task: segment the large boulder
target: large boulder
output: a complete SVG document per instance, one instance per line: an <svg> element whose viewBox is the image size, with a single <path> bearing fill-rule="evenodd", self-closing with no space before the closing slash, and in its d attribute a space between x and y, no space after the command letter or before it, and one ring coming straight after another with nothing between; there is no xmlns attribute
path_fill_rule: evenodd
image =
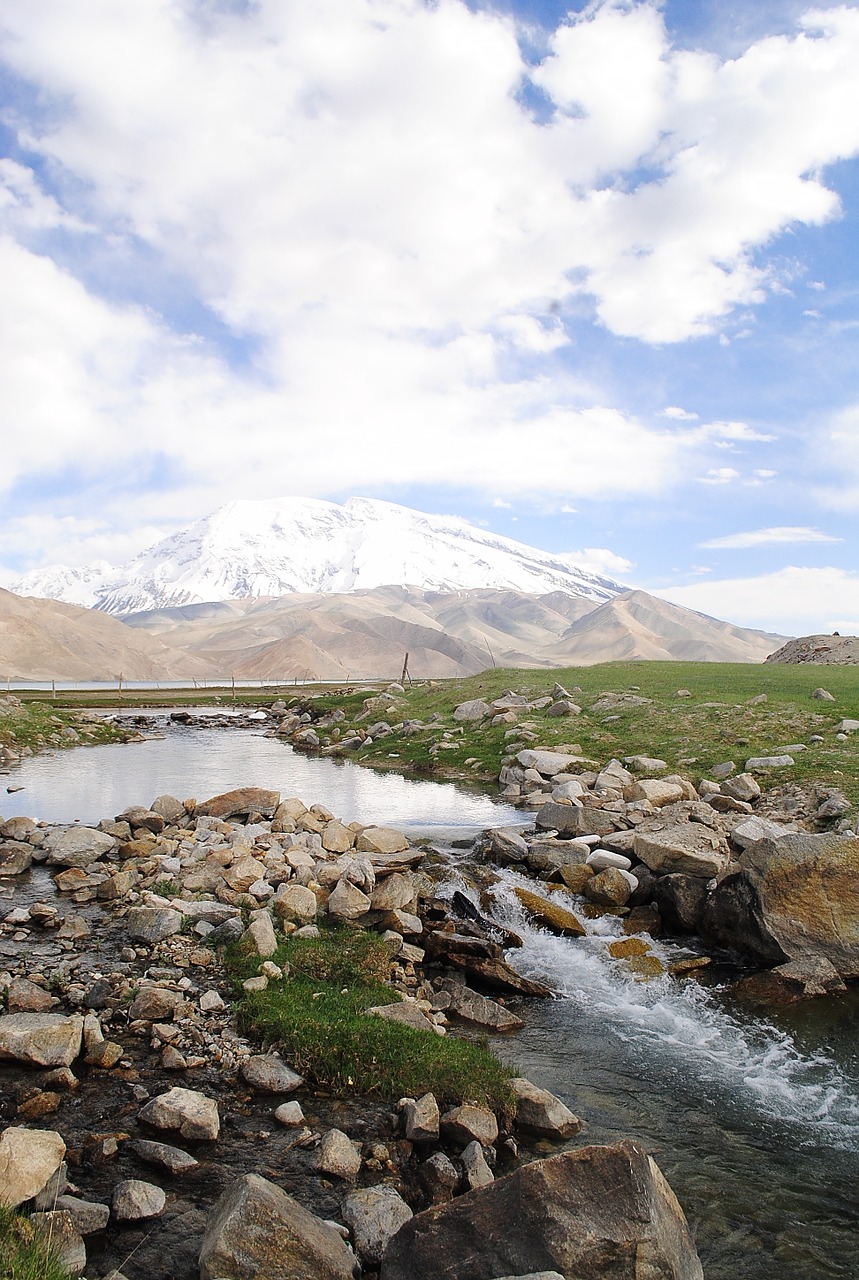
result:
<svg viewBox="0 0 859 1280"><path fill-rule="evenodd" d="M722 878L706 902L703 925L709 935L767 964L780 966L791 960L825 958L843 979L859 979L859 839L847 835L795 833L776 839L766 838L747 847L738 860L738 869Z"/></svg>
<svg viewBox="0 0 859 1280"><path fill-rule="evenodd" d="M254 1174L247 1174L231 1184L220 1197L209 1217L199 1259L200 1280L255 1280L263 1276L268 1280L353 1280L356 1259L335 1228L311 1213L276 1185Z"/></svg>
<svg viewBox="0 0 859 1280"><path fill-rule="evenodd" d="M637 1143L622 1142L614 1146L589 1147L525 1165L513 1173L446 1204L434 1206L404 1224L390 1242L381 1271L381 1280L436 1280L444 1276L456 1276L456 1280L490 1280L503 1275L525 1275L542 1268L581 1280L703 1280L703 1272L680 1205L658 1168Z"/></svg>
<svg viewBox="0 0 859 1280"><path fill-rule="evenodd" d="M218 1137L220 1126L217 1102L197 1091L175 1086L163 1094L152 1099L139 1113L139 1120L156 1128L167 1130L177 1130L185 1139L214 1140Z"/></svg>
<svg viewBox="0 0 859 1280"><path fill-rule="evenodd" d="M563 773L567 770L582 765L582 757L578 755L567 754L544 750L527 748L518 753L516 759L520 766L525 769L535 769L542 777L550 778Z"/></svg>
<svg viewBox="0 0 859 1280"><path fill-rule="evenodd" d="M84 868L101 859L117 845L114 837L104 832L88 827L51 828L45 837L44 846L49 850L47 861L49 865Z"/></svg>
<svg viewBox="0 0 859 1280"><path fill-rule="evenodd" d="M525 1077L516 1077L510 1082L516 1101L516 1122L519 1127L547 1137L564 1138L574 1135L581 1129L581 1121L555 1095L535 1085Z"/></svg>
<svg viewBox="0 0 859 1280"><path fill-rule="evenodd" d="M378 1265L381 1261L390 1239L402 1225L412 1217L412 1211L393 1186L379 1185L350 1192L344 1199L342 1208L343 1218L351 1230L357 1251L363 1261L371 1265Z"/></svg>

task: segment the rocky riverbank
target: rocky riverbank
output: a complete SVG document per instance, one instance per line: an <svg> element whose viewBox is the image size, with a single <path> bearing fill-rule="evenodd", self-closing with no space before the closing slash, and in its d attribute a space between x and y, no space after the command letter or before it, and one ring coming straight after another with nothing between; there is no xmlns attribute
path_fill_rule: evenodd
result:
<svg viewBox="0 0 859 1280"><path fill-rule="evenodd" d="M518 938L493 909L492 883L504 866L522 874L515 893L525 915L541 927L576 939L594 914L619 916L625 935L610 953L640 979L690 981L707 963L706 947L665 979L651 939L692 933L738 950L759 968L743 988L754 1000L784 1000L837 991L859 975L856 889L859 847L838 794L766 793L748 768L693 785L652 758L589 762L573 749L547 751L520 742L511 749L499 782L536 816L536 831L492 830L475 851L474 894L450 892L438 854L385 827L342 822L324 808L249 787L198 803L166 796L89 828L40 825L15 817L0 825L0 872L7 900L0 939L7 1012L0 1019L0 1078L3 1082L0 1186L61 1244L69 1268L90 1276L167 1277L352 1274L357 1265L384 1278L445 1274L463 1280L523 1275L537 1265L566 1276L621 1277L631 1248L643 1252L671 1278L702 1274L679 1207L652 1162L634 1143L592 1149L566 1106L526 1081L513 1081L506 1102L427 1093L391 1102L329 1092L239 1031L235 1013L254 1000L297 981L281 958L282 938L310 938L329 925L373 932L386 948L390 994L373 1012L434 1040L470 1028L514 1031L545 986L522 978L507 958ZM240 984L225 970L221 944L237 943L251 974ZM509 1231L511 1206L526 1196L533 1209L523 1230ZM559 1156L537 1159L546 1140L559 1144Z"/></svg>

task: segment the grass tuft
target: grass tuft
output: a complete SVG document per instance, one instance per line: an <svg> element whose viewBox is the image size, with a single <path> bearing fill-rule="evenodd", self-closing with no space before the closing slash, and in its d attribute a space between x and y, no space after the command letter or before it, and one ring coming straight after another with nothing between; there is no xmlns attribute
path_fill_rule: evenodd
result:
<svg viewBox="0 0 859 1280"><path fill-rule="evenodd" d="M343 928L325 928L318 939L287 939L273 959L281 965L288 960L291 975L282 983L272 983L264 992L244 992L240 982L255 971L255 964L234 947L228 950L225 963L234 977L241 1002L237 1015L242 1031L280 1048L293 1067L313 1084L338 1094L355 1093L391 1100L432 1091L440 1101L455 1102L468 1099L503 1109L510 1106L509 1072L482 1043L424 1032L365 1013L370 1006L394 1003L399 997L383 980L389 971L390 957L379 937L371 933Z"/></svg>
<svg viewBox="0 0 859 1280"><path fill-rule="evenodd" d="M0 1280L69 1280L68 1274L25 1216L21 1215L0 1200Z"/></svg>

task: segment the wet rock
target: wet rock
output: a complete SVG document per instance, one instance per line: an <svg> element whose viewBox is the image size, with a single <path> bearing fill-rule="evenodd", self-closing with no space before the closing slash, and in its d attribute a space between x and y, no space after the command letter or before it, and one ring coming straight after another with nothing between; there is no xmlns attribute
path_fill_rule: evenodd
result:
<svg viewBox="0 0 859 1280"><path fill-rule="evenodd" d="M15 977L9 984L7 988L7 1009L9 1013L32 1012L45 1012L58 1002L45 989L23 977Z"/></svg>
<svg viewBox="0 0 859 1280"><path fill-rule="evenodd" d="M355 1145L343 1131L333 1128L323 1134L317 1154L316 1164L319 1171L348 1181L355 1180L361 1168L361 1156Z"/></svg>
<svg viewBox="0 0 859 1280"><path fill-rule="evenodd" d="M125 923L129 937L136 939L153 946L178 932L182 929L183 917L179 911L164 907L134 907L129 910Z"/></svg>
<svg viewBox="0 0 859 1280"><path fill-rule="evenodd" d="M652 894L659 910L661 920L668 932L693 933L698 931L702 922L706 895L706 881L699 877L674 873L656 878Z"/></svg>
<svg viewBox="0 0 859 1280"><path fill-rule="evenodd" d="M195 809L195 816L209 816L224 819L239 815L259 814L267 818L272 818L280 802L280 792L253 787L246 787L233 790L213 797L197 805Z"/></svg>
<svg viewBox="0 0 859 1280"><path fill-rule="evenodd" d="M449 982L444 985L450 996L447 1012L457 1017L496 1033L511 1032L519 1029L525 1025L523 1020L504 1006L472 990L460 981L459 983Z"/></svg>
<svg viewBox="0 0 859 1280"><path fill-rule="evenodd" d="M565 885L573 892L579 894L583 893L586 884L596 873L596 869L592 866L585 863L579 864L566 864L560 868L558 874Z"/></svg>
<svg viewBox="0 0 859 1280"><path fill-rule="evenodd" d="M349 1192L344 1199L342 1209L343 1219L350 1228L358 1255L365 1264L378 1265L384 1256L389 1241L399 1228L413 1216L411 1209L394 1188L386 1184Z"/></svg>
<svg viewBox="0 0 859 1280"><path fill-rule="evenodd" d="M137 1019L162 1022L171 1020L179 1009L184 1008L185 1002L183 996L178 992L154 985L141 987L129 1008L129 1016L132 1020Z"/></svg>
<svg viewBox="0 0 859 1280"><path fill-rule="evenodd" d="M255 1174L249 1174L236 1180L222 1195L209 1216L199 1260L200 1280L255 1280L263 1276L268 1280L353 1280L356 1258L336 1230L306 1209L280 1188Z"/></svg>
<svg viewBox="0 0 859 1280"><path fill-rule="evenodd" d="M214 1140L218 1137L220 1126L217 1104L214 1100L197 1091L175 1087L147 1103L137 1117L145 1123L159 1129L176 1130L184 1137L190 1140Z"/></svg>
<svg viewBox="0 0 859 1280"><path fill-rule="evenodd" d="M487 1108L468 1104L464 1104L449 1111L442 1116L440 1124L442 1133L452 1141L466 1144L476 1139L482 1146L488 1147L494 1144L498 1136L498 1124L494 1113Z"/></svg>
<svg viewBox="0 0 859 1280"><path fill-rule="evenodd" d="M382 1267L381 1280L435 1280L440 1275L455 1274L458 1280L494 1280L495 1276L533 1274L534 1267L551 1268L577 1280L630 1280L634 1275L661 1280L703 1280L703 1272L681 1208L657 1166L636 1143L623 1142L614 1146L590 1147L527 1164L511 1174L448 1204L431 1208L407 1221L391 1241ZM477 1247L464 1248L464 1241L479 1242Z"/></svg>
<svg viewBox="0 0 859 1280"><path fill-rule="evenodd" d="M291 1101L282 1104L275 1109L274 1116L278 1123L287 1128L297 1128L304 1125L305 1117L300 1104L296 1101Z"/></svg>
<svg viewBox="0 0 859 1280"><path fill-rule="evenodd" d="M599 872L585 883L584 894L590 901L600 906L611 908L623 907L629 899L633 888L623 871L613 866Z"/></svg>
<svg viewBox="0 0 859 1280"><path fill-rule="evenodd" d="M529 850L529 845L519 832L511 829L494 829L488 833L488 853L490 858L502 865L521 862L527 857Z"/></svg>
<svg viewBox="0 0 859 1280"><path fill-rule="evenodd" d="M159 1216L166 1205L166 1194L159 1186L137 1179L129 1179L118 1183L114 1190L112 1198L112 1214L117 1221L137 1221Z"/></svg>
<svg viewBox="0 0 859 1280"><path fill-rule="evenodd" d="M548 1091L536 1086L525 1077L513 1078L510 1083L516 1100L516 1122L519 1127L547 1137L566 1138L580 1131L581 1122L560 1099Z"/></svg>
<svg viewBox="0 0 859 1280"><path fill-rule="evenodd" d="M542 997L551 994L550 988L538 982L521 977L504 959L501 946L483 939L436 930L425 935L427 953L436 958L442 958L449 964L464 971L492 989L525 995Z"/></svg>
<svg viewBox="0 0 859 1280"><path fill-rule="evenodd" d="M288 1094L293 1092L304 1083L303 1077L295 1072L275 1053L262 1055L253 1055L243 1061L241 1068L241 1077L257 1091L272 1094Z"/></svg>
<svg viewBox="0 0 859 1280"><path fill-rule="evenodd" d="M25 844L6 841L0 845L0 878L11 877L22 874L30 868L33 860L31 847Z"/></svg>
<svg viewBox="0 0 859 1280"><path fill-rule="evenodd" d="M795 833L776 840L767 838L749 846L739 857L738 870L722 877L705 905L704 926L709 935L768 964L779 966L791 960L827 960L844 980L859 978L859 838L844 835Z"/></svg>
<svg viewBox="0 0 859 1280"><path fill-rule="evenodd" d="M732 992L738 997L766 1007L787 1005L805 999L829 995L843 994L848 987L830 962L822 958L795 961L750 975L733 985Z"/></svg>
<svg viewBox="0 0 859 1280"><path fill-rule="evenodd" d="M198 1166L198 1161L188 1153L181 1149L171 1145L147 1140L136 1140L128 1144L127 1149L133 1152L140 1160L164 1169L173 1175L187 1172Z"/></svg>
<svg viewBox="0 0 859 1280"><path fill-rule="evenodd" d="M0 1200L14 1208L38 1195L58 1171L65 1155L66 1144L58 1133L48 1130L37 1130L9 1125L0 1135Z"/></svg>
<svg viewBox="0 0 859 1280"><path fill-rule="evenodd" d="M404 1098L399 1104L402 1112L406 1140L419 1144L436 1141L439 1137L440 1113L435 1096L429 1091L419 1099Z"/></svg>
<svg viewBox="0 0 859 1280"><path fill-rule="evenodd" d="M462 1168L462 1180L465 1187L470 1190L485 1186L494 1181L494 1176L486 1160L482 1146L477 1140L472 1140L460 1154L459 1161Z"/></svg>
<svg viewBox="0 0 859 1280"><path fill-rule="evenodd" d="M572 937L585 937L586 929L573 912L524 888L515 886L514 893L532 919L558 935Z"/></svg>
<svg viewBox="0 0 859 1280"><path fill-rule="evenodd" d="M56 1013L17 1013L0 1017L0 1059L10 1059L31 1065L52 1067L69 1066L80 1053L83 1029L83 1020L78 1014L69 1017Z"/></svg>

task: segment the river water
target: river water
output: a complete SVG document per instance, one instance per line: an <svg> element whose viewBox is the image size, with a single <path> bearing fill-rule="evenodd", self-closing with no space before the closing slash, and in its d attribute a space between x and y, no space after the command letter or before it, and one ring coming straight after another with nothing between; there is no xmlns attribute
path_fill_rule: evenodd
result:
<svg viewBox="0 0 859 1280"><path fill-rule="evenodd" d="M518 877L507 871L495 889L495 907L524 937L524 947L508 956L523 973L549 981L559 998L527 1003L525 1031L492 1043L501 1057L564 1099L586 1124L575 1144L635 1138L655 1157L679 1198L698 1242L707 1280L859 1280L859 991L756 1017L735 1003L724 990L670 977L640 982L606 948L619 927L614 919L590 922L585 940L558 939L528 925L511 891ZM491 825L525 825L525 815L474 789L408 779L343 762L296 755L285 743L243 730L171 729L163 740L71 751L27 759L0 781L24 790L0 797L0 812L90 823L166 792L201 799L238 785L258 785L328 806L338 817L396 825L442 845ZM685 954L675 943L656 943L655 950L667 963Z"/></svg>

